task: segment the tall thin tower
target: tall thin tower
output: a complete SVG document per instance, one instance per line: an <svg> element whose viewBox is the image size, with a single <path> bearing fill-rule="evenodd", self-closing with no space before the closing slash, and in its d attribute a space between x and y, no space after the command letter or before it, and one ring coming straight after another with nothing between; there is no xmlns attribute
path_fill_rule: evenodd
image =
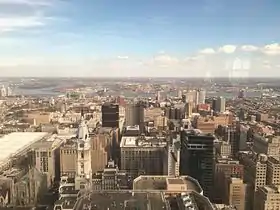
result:
<svg viewBox="0 0 280 210"><path fill-rule="evenodd" d="M91 163L91 147L88 129L83 116L81 118L81 122L78 129L77 138L77 167L75 184L75 188L78 189L82 189L86 187L86 184L91 183L92 174Z"/></svg>

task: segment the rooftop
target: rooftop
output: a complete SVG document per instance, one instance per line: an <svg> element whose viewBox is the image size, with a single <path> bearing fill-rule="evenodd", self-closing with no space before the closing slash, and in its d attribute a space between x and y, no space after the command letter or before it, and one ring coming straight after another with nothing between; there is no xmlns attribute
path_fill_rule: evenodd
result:
<svg viewBox="0 0 280 210"><path fill-rule="evenodd" d="M163 210L167 208L165 202L161 193L151 193L147 194L146 192L137 192L133 193L128 191L103 192L92 192L89 196L85 196L80 198L75 206L74 210L81 210L85 207L91 206L91 210L104 210L111 209L118 210L135 209L142 210L151 209L156 210L158 209Z"/></svg>
<svg viewBox="0 0 280 210"><path fill-rule="evenodd" d="M265 186L261 188L265 193L274 193L277 194L275 193L279 194L280 192L280 187L278 187L274 185L268 185L270 186Z"/></svg>
<svg viewBox="0 0 280 210"><path fill-rule="evenodd" d="M11 133L0 138L0 149L1 153L0 154L0 165L6 161L9 158L23 151L28 148L32 144L45 137L49 134L48 133L42 132L14 132L16 133Z"/></svg>
<svg viewBox="0 0 280 210"><path fill-rule="evenodd" d="M183 179L173 178L167 178L167 183L172 184L177 184L181 185L185 183Z"/></svg>
<svg viewBox="0 0 280 210"><path fill-rule="evenodd" d="M194 191L198 193L202 193L202 189L197 180L189 176L172 177L166 176L139 176L138 178L134 179L133 188L135 190L156 190L163 191L167 190L167 184L172 184L170 185L177 184L183 184L187 185L187 190L190 191Z"/></svg>
<svg viewBox="0 0 280 210"><path fill-rule="evenodd" d="M140 126L139 125L135 125L133 126L126 126L126 130L131 131L131 130L135 131L140 130Z"/></svg>
<svg viewBox="0 0 280 210"><path fill-rule="evenodd" d="M75 205L77 199L74 197L62 197L62 198L56 201L55 204L55 208L53 209L57 209L62 210L56 206L62 206L64 210L65 209L73 209L73 208Z"/></svg>
<svg viewBox="0 0 280 210"><path fill-rule="evenodd" d="M166 138L167 137L161 137L143 136L123 136L121 140L120 147L164 147L167 145Z"/></svg>
<svg viewBox="0 0 280 210"><path fill-rule="evenodd" d="M36 149L36 148L53 149L57 148L59 146L64 142L65 142L67 138L70 138L66 136L62 136L54 134L54 135L51 136L47 138L43 138L32 145L32 148Z"/></svg>

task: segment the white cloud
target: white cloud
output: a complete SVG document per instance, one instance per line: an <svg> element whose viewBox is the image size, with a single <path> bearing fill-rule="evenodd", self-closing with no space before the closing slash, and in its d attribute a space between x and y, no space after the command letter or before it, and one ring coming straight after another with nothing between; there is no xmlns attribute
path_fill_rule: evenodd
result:
<svg viewBox="0 0 280 210"><path fill-rule="evenodd" d="M160 65L161 66L168 66L172 65L177 64L179 63L179 59L175 57L171 56L167 54L159 54L161 55L157 55L153 57L153 63L156 64Z"/></svg>
<svg viewBox="0 0 280 210"><path fill-rule="evenodd" d="M197 61L203 57L199 55L197 56L193 56L184 58L183 61L186 62L192 62Z"/></svg>
<svg viewBox="0 0 280 210"><path fill-rule="evenodd" d="M241 45L241 50L247 52L253 52L258 50L260 49L256 46L252 45L243 45L242 47Z"/></svg>
<svg viewBox="0 0 280 210"><path fill-rule="evenodd" d="M215 54L216 53L214 49L212 48L206 48L202 50L199 52L202 54Z"/></svg>
<svg viewBox="0 0 280 210"><path fill-rule="evenodd" d="M274 44L269 44L264 46L262 50L262 52L268 55L280 55L280 44L278 43L272 43Z"/></svg>
<svg viewBox="0 0 280 210"><path fill-rule="evenodd" d="M16 16L12 16L14 17L0 17L0 32L13 31L19 29L27 28L40 27L45 25L45 21L43 17L34 16L26 17Z"/></svg>
<svg viewBox="0 0 280 210"><path fill-rule="evenodd" d="M226 54L230 54L235 52L237 47L234 45L225 45L219 48L219 52L226 53Z"/></svg>
<svg viewBox="0 0 280 210"><path fill-rule="evenodd" d="M148 76L177 76L188 77L196 76L203 77L210 73L213 77L217 76L224 77L228 76L236 57L243 61L242 68L247 71L249 76L261 76L267 74L274 76L280 75L277 71L279 68L279 61L276 56L269 56L272 54L259 53L261 54L253 54L249 58L247 54L243 57L244 53L242 47L235 49L235 56L226 56L222 53L208 54L202 54L199 52L186 57L178 57L165 52L157 53L153 56L149 57L136 57L129 55L124 55L114 56L110 58L99 58L91 56L76 56L72 57L61 54L61 57L46 55L39 56L9 57L0 57L0 76L12 74L9 69L13 69L13 75L23 76L21 75L30 76L33 74L37 76L50 76L57 72L58 76L81 76L82 73L89 76ZM9 47L9 43L14 43L12 38L7 37L5 40L0 41L0 47L5 48ZM220 48L225 53L233 52L233 48L223 46ZM268 49L264 46L258 46L259 52L263 49ZM44 69L41 74L38 69ZM54 73L47 72L49 68ZM275 48L268 48L275 52ZM226 68L228 63L231 68Z"/></svg>
<svg viewBox="0 0 280 210"><path fill-rule="evenodd" d="M130 58L127 56L117 56L117 59L126 60Z"/></svg>
<svg viewBox="0 0 280 210"><path fill-rule="evenodd" d="M0 5L21 5L36 6L36 5L39 6L48 6L52 4L52 0L0 0Z"/></svg>

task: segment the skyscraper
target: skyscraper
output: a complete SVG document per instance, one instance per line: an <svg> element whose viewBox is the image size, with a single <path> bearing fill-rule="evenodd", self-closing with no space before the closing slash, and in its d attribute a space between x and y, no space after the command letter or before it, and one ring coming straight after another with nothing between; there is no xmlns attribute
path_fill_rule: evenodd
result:
<svg viewBox="0 0 280 210"><path fill-rule="evenodd" d="M199 90L198 95L198 104L205 104L206 92L205 90Z"/></svg>
<svg viewBox="0 0 280 210"><path fill-rule="evenodd" d="M106 127L117 128L119 127L119 105L116 104L106 103L102 105L102 127Z"/></svg>
<svg viewBox="0 0 280 210"><path fill-rule="evenodd" d="M225 112L226 108L225 110L226 106L226 102L225 98L221 97L217 97L219 98L213 100L212 107L212 109L216 112L221 112L221 113Z"/></svg>
<svg viewBox="0 0 280 210"><path fill-rule="evenodd" d="M128 104L126 105L125 116L125 122L126 126L132 126L139 125L141 131L142 131L144 124L144 106L140 103L139 102L137 103Z"/></svg>
<svg viewBox="0 0 280 210"><path fill-rule="evenodd" d="M194 130L183 130L181 133L181 144L182 142L181 151L181 162L180 171L182 176L187 174L197 179L202 186L205 193L205 195L209 196L211 192L213 186L214 178L214 172L215 154L214 143L215 137L211 135L205 135L198 133Z"/></svg>

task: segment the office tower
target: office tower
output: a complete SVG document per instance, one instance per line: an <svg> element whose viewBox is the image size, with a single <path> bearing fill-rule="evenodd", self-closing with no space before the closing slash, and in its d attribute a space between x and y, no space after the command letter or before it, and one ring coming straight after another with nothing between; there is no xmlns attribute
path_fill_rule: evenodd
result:
<svg viewBox="0 0 280 210"><path fill-rule="evenodd" d="M258 188L257 192L256 193L256 197L255 201L254 210L278 210L280 206L280 188L279 186L271 185L269 186L265 186Z"/></svg>
<svg viewBox="0 0 280 210"><path fill-rule="evenodd" d="M157 91L156 99L157 101L161 101L162 99L161 95L161 91Z"/></svg>
<svg viewBox="0 0 280 210"><path fill-rule="evenodd" d="M5 86L3 85L1 89L0 90L0 96L5 97L7 96L5 95L7 95Z"/></svg>
<svg viewBox="0 0 280 210"><path fill-rule="evenodd" d="M12 94L12 90L8 85L6 92L7 97L8 96L12 96L13 92Z"/></svg>
<svg viewBox="0 0 280 210"><path fill-rule="evenodd" d="M244 165L244 180L248 185L246 210L254 210L254 206L255 194L258 188L266 185L267 164L267 156L263 154L257 155L254 153L243 152L239 154L239 158L240 162Z"/></svg>
<svg viewBox="0 0 280 210"><path fill-rule="evenodd" d="M259 134L254 134L253 139L253 150L258 153L263 153L275 158L275 159L280 160L280 150L279 152L280 144L280 136L270 136L266 137L258 135Z"/></svg>
<svg viewBox="0 0 280 210"><path fill-rule="evenodd" d="M185 104L176 104L175 106L169 107L165 107L165 116L170 119L173 120L180 120L185 118L186 112L186 108L187 108Z"/></svg>
<svg viewBox="0 0 280 210"><path fill-rule="evenodd" d="M198 93L198 104L205 104L206 92L206 90L199 90Z"/></svg>
<svg viewBox="0 0 280 210"><path fill-rule="evenodd" d="M164 163L163 163L165 151L167 144L166 137L154 137L142 136L138 137L128 136L122 136L120 147L121 151L121 169L126 170L129 176L130 175L133 179L142 174L155 175L163 175Z"/></svg>
<svg viewBox="0 0 280 210"><path fill-rule="evenodd" d="M102 105L102 127L106 127L117 128L119 127L119 105L116 104L106 103Z"/></svg>
<svg viewBox="0 0 280 210"><path fill-rule="evenodd" d="M218 108L219 106L218 111L222 113L225 112L226 108L225 110L226 106L226 99L222 97L219 97L218 100L218 106L219 104Z"/></svg>
<svg viewBox="0 0 280 210"><path fill-rule="evenodd" d="M139 102L137 103L128 104L126 105L125 116L125 125L128 126L132 126L139 125L141 131L143 132L144 122L144 106Z"/></svg>
<svg viewBox="0 0 280 210"><path fill-rule="evenodd" d="M213 186L214 178L214 174L215 152L214 143L215 137L211 135L205 135L198 133L194 130L183 130L181 133L181 159L180 174L186 175L187 174L197 179L202 186L206 196L210 195Z"/></svg>
<svg viewBox="0 0 280 210"><path fill-rule="evenodd" d="M275 185L280 186L280 161L279 161L272 157L268 157L267 166L267 171L266 184L269 185Z"/></svg>
<svg viewBox="0 0 280 210"><path fill-rule="evenodd" d="M179 170L180 164L180 152L181 148L180 135L175 135L177 136L173 136L169 145L168 146L168 156L167 154L168 159L167 164L168 162L168 176L179 176L180 174Z"/></svg>
<svg viewBox="0 0 280 210"><path fill-rule="evenodd" d="M221 112L221 113L225 112L225 108L226 102L225 98L221 97L218 98L213 100L212 105L212 109L216 112Z"/></svg>
<svg viewBox="0 0 280 210"><path fill-rule="evenodd" d="M110 137L108 135L102 134L98 134L92 137L91 145L92 143L91 156L91 161L92 173L95 173L99 171L104 169L105 165L106 165L109 158L109 155L111 155L109 147L111 143Z"/></svg>
<svg viewBox="0 0 280 210"><path fill-rule="evenodd" d="M226 189L225 194L225 198L224 203L228 205L234 206L236 209L237 210L246 210L245 206L246 202L246 191L247 186L243 181L242 179L233 177L231 177L227 179Z"/></svg>
<svg viewBox="0 0 280 210"><path fill-rule="evenodd" d="M218 203L223 201L224 199L224 195L226 191L227 180L232 177L239 178L243 181L244 173L244 169L243 165L239 163L239 161L228 158L217 158L217 159L215 163L215 182L214 180L215 188L215 199Z"/></svg>
<svg viewBox="0 0 280 210"><path fill-rule="evenodd" d="M231 146L231 154L232 156L236 156L239 150L239 139L240 141L238 134L236 127L237 126L231 125L230 125L226 127L225 132L225 139Z"/></svg>
<svg viewBox="0 0 280 210"><path fill-rule="evenodd" d="M185 113L186 118L188 118L192 116L193 103L192 102L188 102L187 104L186 102L186 115Z"/></svg>
<svg viewBox="0 0 280 210"><path fill-rule="evenodd" d="M186 102L191 102L195 104L196 106L197 98L198 98L197 95L197 91L195 90L189 90L186 94Z"/></svg>
<svg viewBox="0 0 280 210"><path fill-rule="evenodd" d="M247 143L248 135L250 127L251 126L239 124L237 125L237 129L238 135L237 135L239 138L239 151L243 151L247 149L248 148Z"/></svg>

